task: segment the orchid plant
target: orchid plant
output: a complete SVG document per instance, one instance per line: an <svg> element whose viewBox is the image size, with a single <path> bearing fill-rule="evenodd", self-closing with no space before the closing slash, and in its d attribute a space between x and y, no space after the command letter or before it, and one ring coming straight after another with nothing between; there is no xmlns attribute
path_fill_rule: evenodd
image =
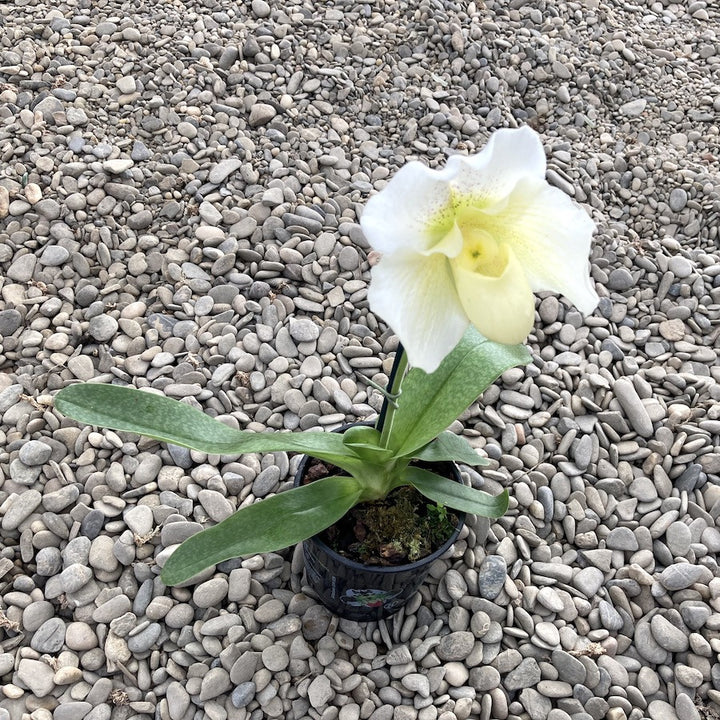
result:
<svg viewBox="0 0 720 720"><path fill-rule="evenodd" d="M383 256L372 269L368 298L371 309L388 321L401 341L379 421L373 426L357 425L340 434L319 431L255 433L237 430L188 405L155 393L116 385L74 384L58 392L55 405L61 413L84 423L131 432L216 455L290 451L304 453L340 468L338 473L246 505L224 521L190 537L170 554L161 573L167 585L183 584L204 569L234 557L278 550L306 539L331 526L357 503L383 498L396 487L410 485L434 502L480 516L499 517L508 509L507 490L497 497L445 478L412 461L455 461L477 466L486 462L464 438L446 430L506 369L532 360L523 342L534 324L534 291L559 291L585 313L592 312L598 300L588 273L588 254L594 225L584 211L545 179L545 155L538 136L529 128L497 130L481 153L469 157L451 156L442 170L432 170L416 160L407 164L367 204L360 222L369 244Z"/></svg>

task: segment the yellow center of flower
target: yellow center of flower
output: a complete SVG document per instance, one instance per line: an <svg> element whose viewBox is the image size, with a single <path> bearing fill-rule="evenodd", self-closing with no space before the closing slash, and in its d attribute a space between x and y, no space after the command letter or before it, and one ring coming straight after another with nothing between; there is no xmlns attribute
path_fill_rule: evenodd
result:
<svg viewBox="0 0 720 720"><path fill-rule="evenodd" d="M497 243L489 233L479 228L461 228L463 239L463 248L456 261L466 270L488 276L499 277L507 266L507 250L501 245Z"/></svg>
<svg viewBox="0 0 720 720"><path fill-rule="evenodd" d="M468 271L491 277L500 277L506 269L508 261L508 255L507 248L496 240L489 225L487 216L481 212L469 209L464 211L460 211L457 216L457 224L462 236L462 250L455 260L459 266Z"/></svg>

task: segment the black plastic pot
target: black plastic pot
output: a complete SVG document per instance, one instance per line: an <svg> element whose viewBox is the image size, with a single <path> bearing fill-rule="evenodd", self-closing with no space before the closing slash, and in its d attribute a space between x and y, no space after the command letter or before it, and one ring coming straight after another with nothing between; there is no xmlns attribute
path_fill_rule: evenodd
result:
<svg viewBox="0 0 720 720"><path fill-rule="evenodd" d="M433 562L444 554L457 539L464 524L465 513L454 510L459 523L450 538L432 554L412 563L395 566L369 566L348 559L336 552L316 536L304 541L303 546L307 580L324 605L334 613L344 618L357 621L373 621L391 616L403 607L423 583ZM305 455L293 480L296 487L301 484L309 458ZM451 469L454 481L461 482L460 472L454 463L442 463L444 474L448 475L446 467Z"/></svg>

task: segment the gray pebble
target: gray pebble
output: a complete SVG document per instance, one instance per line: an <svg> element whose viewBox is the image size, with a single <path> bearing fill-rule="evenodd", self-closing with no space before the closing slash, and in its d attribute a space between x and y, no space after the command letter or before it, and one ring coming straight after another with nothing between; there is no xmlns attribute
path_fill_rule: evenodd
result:
<svg viewBox="0 0 720 720"><path fill-rule="evenodd" d="M525 658L517 667L508 673L503 682L504 687L509 691L515 691L534 686L541 680L541 672L537 662L534 658Z"/></svg>
<svg viewBox="0 0 720 720"><path fill-rule="evenodd" d="M55 607L49 602L45 600L34 601L23 610L22 619L22 624L24 629L29 632L34 632L40 628L45 622L54 616Z"/></svg>
<svg viewBox="0 0 720 720"><path fill-rule="evenodd" d="M625 292L634 286L634 281L631 273L625 268L622 267L611 270L608 281L608 288L620 292Z"/></svg>
<svg viewBox="0 0 720 720"><path fill-rule="evenodd" d="M219 491L209 490L201 490L198 495L198 499L210 518L216 522L220 522L230 516L235 511L232 505Z"/></svg>
<svg viewBox="0 0 720 720"><path fill-rule="evenodd" d="M670 652L682 652L688 649L689 645L688 636L684 633L682 629L676 626L662 615L656 613L651 620L650 625L653 636L659 646Z"/></svg>
<svg viewBox="0 0 720 720"><path fill-rule="evenodd" d="M673 523L667 528L665 536L668 547L674 556L684 557L688 553L692 541L692 537L690 529L685 523L677 521Z"/></svg>
<svg viewBox="0 0 720 720"><path fill-rule="evenodd" d="M675 710L678 718L682 718L682 720L701 720L701 716L696 704L688 694L679 692L675 699Z"/></svg>
<svg viewBox="0 0 720 720"><path fill-rule="evenodd" d="M630 528L621 526L611 530L606 539L606 545L609 549L616 550L621 550L631 552L638 550L639 546L635 535Z"/></svg>
<svg viewBox="0 0 720 720"><path fill-rule="evenodd" d="M59 618L50 618L39 627L34 633L30 644L33 649L43 653L58 653L63 647L65 640L65 624L63 620Z"/></svg>
<svg viewBox="0 0 720 720"><path fill-rule="evenodd" d="M132 604L129 598L125 595L121 594L108 599L97 607L92 614L92 618L95 622L104 623L108 623L131 610Z"/></svg>
<svg viewBox="0 0 720 720"><path fill-rule="evenodd" d="M168 704L168 710L171 720L180 720L186 713L190 705L190 696L181 682L173 681L168 686L166 692L166 697Z"/></svg>
<svg viewBox="0 0 720 720"><path fill-rule="evenodd" d="M641 502L653 502L657 497L657 490L651 479L646 477L638 477L630 483L629 490L630 494Z"/></svg>
<svg viewBox="0 0 720 720"><path fill-rule="evenodd" d="M0 653L0 675L3 676L12 671L15 664L15 656L11 653Z"/></svg>
<svg viewBox="0 0 720 720"><path fill-rule="evenodd" d="M80 530L81 534L91 540L93 540L99 536L102 531L106 519L103 512L97 509L93 509L85 516L81 522L81 526ZM106 539L112 544L113 541L109 538Z"/></svg>
<svg viewBox="0 0 720 720"><path fill-rule="evenodd" d="M68 261L70 254L66 248L54 245L49 245L44 249L39 258L40 264L46 267L59 267Z"/></svg>
<svg viewBox="0 0 720 720"><path fill-rule="evenodd" d="M205 636L220 636L224 637L232 627L241 624L241 620L236 616L232 614L225 614L210 619L203 623L201 632ZM147 611L148 618L155 607L164 606L169 610L173 604L171 599L162 596L154 599Z"/></svg>
<svg viewBox="0 0 720 720"><path fill-rule="evenodd" d="M501 682L500 672L495 667L489 666L472 668L469 673L470 683L475 690L479 692L488 692L500 686Z"/></svg>
<svg viewBox="0 0 720 720"><path fill-rule="evenodd" d="M577 658L565 651L560 649L555 649L552 654L552 663L559 675L559 679L572 685L581 684L585 683L587 672L585 665Z"/></svg>
<svg viewBox="0 0 720 720"><path fill-rule="evenodd" d="M259 127L265 125L276 116L277 112L273 106L265 103L254 103L250 111L249 122L252 127Z"/></svg>
<svg viewBox="0 0 720 720"><path fill-rule="evenodd" d="M162 626L158 623L151 623L139 632L129 635L127 639L127 646L130 651L134 653L142 653L151 649L159 639L162 632Z"/></svg>
<svg viewBox="0 0 720 720"><path fill-rule="evenodd" d="M23 445L18 455L19 459L25 464L29 466L43 465L49 460L52 454L52 448L47 444L37 440L30 440Z"/></svg>
<svg viewBox="0 0 720 720"><path fill-rule="evenodd" d="M329 679L326 675L319 675L313 679L308 688L308 698L312 707L316 709L324 708L328 704L335 694Z"/></svg>
<svg viewBox="0 0 720 720"><path fill-rule="evenodd" d="M272 672L278 672L286 669L289 662L288 652L282 647L277 645L273 645L262 651L262 662L265 667Z"/></svg>
<svg viewBox="0 0 720 720"><path fill-rule="evenodd" d="M318 378L322 375L323 367L322 362L319 357L314 355L306 357L302 363L299 370L301 374L311 378Z"/></svg>
<svg viewBox="0 0 720 720"><path fill-rule="evenodd" d="M624 378L620 378L614 383L613 390L615 395L626 414L634 430L643 437L650 437L653 433L653 424L631 380Z"/></svg>
<svg viewBox="0 0 720 720"><path fill-rule="evenodd" d="M123 518L128 528L136 535L142 537L148 535L152 530L154 522L153 514L151 508L146 505L137 505L127 509L124 514Z"/></svg>
<svg viewBox="0 0 720 720"><path fill-rule="evenodd" d="M144 143L139 140L134 140L131 152L131 159L135 162L142 162L148 160L152 157L153 153Z"/></svg>
<svg viewBox="0 0 720 720"><path fill-rule="evenodd" d="M439 658L444 661L460 661L465 659L472 651L475 643L475 638L472 632L466 631L456 631L442 637L436 651Z"/></svg>
<svg viewBox="0 0 720 720"><path fill-rule="evenodd" d="M187 603L179 603L169 610L164 619L166 626L176 629L181 628L191 623L194 614L193 607Z"/></svg>
<svg viewBox="0 0 720 720"><path fill-rule="evenodd" d="M675 482L675 486L681 491L683 490L690 492L705 482L707 476L703 472L702 466L698 463L691 463L682 473Z"/></svg>
<svg viewBox="0 0 720 720"><path fill-rule="evenodd" d="M40 504L42 500L42 496L40 492L32 487L9 499L2 522L0 525L4 531L13 531L19 527L23 522L27 518L33 513Z"/></svg>
<svg viewBox="0 0 720 720"><path fill-rule="evenodd" d="M679 590L689 587L695 583L708 583L712 577L711 571L707 568L703 566L686 563L677 563L666 568L661 574L659 580L662 585L668 590L672 591Z"/></svg>
<svg viewBox="0 0 720 720"><path fill-rule="evenodd" d="M69 541L62 551L63 560L66 566L74 564L84 565L88 563L91 540L83 536L78 536Z"/></svg>
<svg viewBox="0 0 720 720"><path fill-rule="evenodd" d="M48 664L40 661L28 658L22 658L19 662L17 672L18 678L37 698L42 698L50 694L54 687L54 672Z"/></svg>
<svg viewBox="0 0 720 720"><path fill-rule="evenodd" d="M682 663L676 663L674 670L675 675L681 686L692 688L698 688L703 682L703 675L702 671L694 667L691 667Z"/></svg>
<svg viewBox="0 0 720 720"><path fill-rule="evenodd" d="M648 705L648 716L653 718L653 720L679 720L672 705L662 700L654 699Z"/></svg>
<svg viewBox="0 0 720 720"><path fill-rule="evenodd" d="M11 336L20 326L22 322L22 316L16 309L5 309L0 311L0 336L5 337Z"/></svg>
<svg viewBox="0 0 720 720"><path fill-rule="evenodd" d="M598 593L604 582L604 576L601 570L595 567L588 567L580 570L576 573L573 579L573 585L588 599L592 598Z"/></svg>
<svg viewBox="0 0 720 720"><path fill-rule="evenodd" d="M86 651L98 646L98 639L91 625L85 622L69 622L66 628L65 639L66 647L76 651Z"/></svg>
<svg viewBox="0 0 720 720"><path fill-rule="evenodd" d="M499 594L504 586L507 575L507 566L505 560L501 556L495 555L491 555L485 558L478 571L478 590L480 597L490 600L495 599Z"/></svg>
<svg viewBox="0 0 720 720"><path fill-rule="evenodd" d="M558 298L554 295L550 295L541 301L538 311L541 319L546 325L550 325L556 321L558 317L560 306Z"/></svg>
<svg viewBox="0 0 720 720"><path fill-rule="evenodd" d="M60 217L61 211L61 206L55 199L47 198L36 203L33 208L40 216L49 220L56 220Z"/></svg>
<svg viewBox="0 0 720 720"><path fill-rule="evenodd" d="M622 617L612 605L612 604L602 599L598 605L600 615L600 619L603 626L607 629L613 631L618 631L623 627L624 622Z"/></svg>
<svg viewBox="0 0 720 720"><path fill-rule="evenodd" d="M675 255L668 260L668 269L678 278L683 279L689 277L693 271L693 264L687 258L677 255Z"/></svg>
<svg viewBox="0 0 720 720"><path fill-rule="evenodd" d="M556 613L563 611L565 605L555 589L549 586L544 586L538 591L537 599L540 604Z"/></svg>
<svg viewBox="0 0 720 720"><path fill-rule="evenodd" d="M620 112L624 115L632 117L637 117L643 114L648 102L643 98L638 98L624 103L620 108Z"/></svg>
<svg viewBox="0 0 720 720"><path fill-rule="evenodd" d="M293 340L297 342L309 342L317 340L320 334L320 329L312 320L305 318L291 320L289 326L289 333Z"/></svg>
<svg viewBox="0 0 720 720"><path fill-rule="evenodd" d="M705 603L699 602L687 601L680 604L679 611L686 626L692 630L698 630L703 627L712 614L711 609Z"/></svg>
<svg viewBox="0 0 720 720"><path fill-rule="evenodd" d="M95 375L95 368L92 360L90 357L83 355L77 355L69 359L67 364L70 371L80 380L87 381L92 379Z"/></svg>
<svg viewBox="0 0 720 720"><path fill-rule="evenodd" d="M30 281L34 272L37 260L35 256L31 254L27 254L19 257L13 261L7 271L7 278L21 283Z"/></svg>
<svg viewBox="0 0 720 720"><path fill-rule="evenodd" d="M673 212L679 212L685 208L688 198L687 192L682 188L674 188L671 192L668 201L670 208Z"/></svg>
<svg viewBox="0 0 720 720"><path fill-rule="evenodd" d="M223 160L211 168L208 177L208 181L213 184L220 184L225 181L228 177L242 166L242 161L237 158L230 158Z"/></svg>
<svg viewBox="0 0 720 720"><path fill-rule="evenodd" d="M234 707L239 709L247 706L251 702L255 695L256 691L256 686L254 682L250 681L239 684L233 691L231 695L231 701Z"/></svg>
<svg viewBox="0 0 720 720"><path fill-rule="evenodd" d="M203 677L201 687L198 699L202 702L214 699L230 690L232 685L228 672L222 667L212 667Z"/></svg>
<svg viewBox="0 0 720 720"><path fill-rule="evenodd" d="M401 682L404 687L423 698L429 697L430 693L430 683L427 675L419 673L409 673L401 678Z"/></svg>
<svg viewBox="0 0 720 720"><path fill-rule="evenodd" d="M651 629L650 623L646 620L637 623L634 636L635 647L640 655L648 661L652 663L659 664L665 662L668 657L668 653L656 640Z"/></svg>
<svg viewBox="0 0 720 720"><path fill-rule="evenodd" d="M451 599L458 600L468 594L468 587L466 582L461 573L452 569L446 573L444 580L445 587Z"/></svg>
<svg viewBox="0 0 720 720"><path fill-rule="evenodd" d="M280 473L277 466L270 466L259 473L252 484L253 493L256 497L260 498L264 497L276 488L280 478Z"/></svg>
<svg viewBox="0 0 720 720"><path fill-rule="evenodd" d="M351 271L358 268L360 261L358 250L352 246L343 247L338 256L338 263L341 269Z"/></svg>
<svg viewBox="0 0 720 720"><path fill-rule="evenodd" d="M128 158L114 158L116 159L105 160L103 163L103 169L111 175L121 175L131 168L132 168L134 164L133 161ZM94 148L94 154L101 158L106 156L112 149L108 146L99 145Z"/></svg>
<svg viewBox="0 0 720 720"><path fill-rule="evenodd" d="M539 640L551 647L556 647L560 642L560 637L558 629L552 622L540 622L535 625L535 632Z"/></svg>
<svg viewBox="0 0 720 720"><path fill-rule="evenodd" d="M40 548L36 556L36 565L38 574L44 577L49 577L60 572L62 568L62 558L58 548L52 547Z"/></svg>
<svg viewBox="0 0 720 720"><path fill-rule="evenodd" d="M112 317L105 314L93 317L90 321L88 331L93 338L99 342L107 342L117 333L118 327L118 322Z"/></svg>
<svg viewBox="0 0 720 720"><path fill-rule="evenodd" d="M83 701L70 701L62 704L55 708L53 715L53 720L75 720L78 718L87 718L89 712L93 709L90 703Z"/></svg>
<svg viewBox="0 0 720 720"><path fill-rule="evenodd" d="M227 596L228 588L228 582L225 578L217 577L206 581L197 586L193 594L193 602L197 607L206 608L212 607L218 605Z"/></svg>
<svg viewBox="0 0 720 720"><path fill-rule="evenodd" d="M10 462L10 476L13 481L19 485L28 486L33 485L39 477L41 470L39 466L32 467L25 464L18 457ZM29 502L29 498L26 498L19 507Z"/></svg>
<svg viewBox="0 0 720 720"><path fill-rule="evenodd" d="M303 636L306 640L311 641L317 640L326 634L332 614L322 605L311 605L306 611L302 618L302 630ZM256 618L258 612L262 607L256 611Z"/></svg>
<svg viewBox="0 0 720 720"><path fill-rule="evenodd" d="M182 542L189 537L203 529L199 523L184 521L166 523L163 527L160 535L163 546L167 547L178 544Z"/></svg>

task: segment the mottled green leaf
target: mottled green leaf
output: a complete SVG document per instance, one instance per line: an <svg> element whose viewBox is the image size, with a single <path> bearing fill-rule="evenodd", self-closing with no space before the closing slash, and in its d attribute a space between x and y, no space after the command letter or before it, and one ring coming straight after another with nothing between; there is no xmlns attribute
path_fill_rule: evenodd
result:
<svg viewBox="0 0 720 720"><path fill-rule="evenodd" d="M246 555L276 551L311 537L340 519L357 501L360 494L360 484L354 477L334 476L321 479L256 502L240 510L222 522L186 539L169 558L162 571L161 578L166 585L175 585L184 582L207 568L229 559Z"/></svg>
<svg viewBox="0 0 720 720"><path fill-rule="evenodd" d="M449 431L445 431L413 455L413 459L418 459L429 462L455 461L464 463L473 466L488 465L489 461L478 454L465 438Z"/></svg>
<svg viewBox="0 0 720 720"><path fill-rule="evenodd" d="M398 407L393 417L388 446L401 456L411 456L436 437L461 415L468 406L504 371L514 366L529 363L532 358L526 347L522 345L511 346L494 343L486 339L471 327L457 346L444 360L435 372L428 374L417 368L412 368L403 381Z"/></svg>
<svg viewBox="0 0 720 720"><path fill-rule="evenodd" d="M87 424L140 434L163 441L209 453L231 455L256 452L293 451L307 454L332 463L350 472L358 472L361 460L343 442L342 434L315 432L292 433L282 432L257 433L237 430L186 404L157 394L122 386L98 384L76 384L63 389L56 395L55 406L63 414Z"/></svg>
<svg viewBox="0 0 720 720"><path fill-rule="evenodd" d="M426 470L410 466L403 472L403 480L407 483L413 485L421 494L437 503L479 516L495 518L501 517L507 510L509 499L506 489L499 496L493 496L483 491L478 490L453 481Z"/></svg>

